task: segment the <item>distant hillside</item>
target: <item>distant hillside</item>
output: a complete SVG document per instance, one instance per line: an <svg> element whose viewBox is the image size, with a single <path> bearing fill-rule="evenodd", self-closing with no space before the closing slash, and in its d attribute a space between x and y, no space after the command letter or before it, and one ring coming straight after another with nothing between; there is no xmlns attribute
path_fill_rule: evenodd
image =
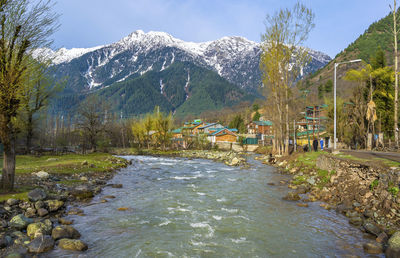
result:
<svg viewBox="0 0 400 258"><path fill-rule="evenodd" d="M173 112L176 116L181 117L189 115L198 115L204 111L209 110L214 110L235 105L243 101L253 101L258 95L248 93L220 76L216 72L200 67L188 62L175 62L167 68L161 71L150 71L139 77L133 75L123 81L114 83L107 87L94 91L89 94L95 94L104 99L108 102L111 108L110 112L119 113L122 111L124 117L129 117L153 111L154 106L160 106L161 110L165 112ZM57 102L64 107L70 107L72 112L74 107L78 106L83 96L72 93L61 96Z"/></svg>
<svg viewBox="0 0 400 258"><path fill-rule="evenodd" d="M354 59L361 59L369 64L371 57L373 57L379 48L384 50L388 66L393 64L393 37L390 31L392 24L392 15L390 12L387 16L376 22L370 25L368 29L353 42L344 50L340 53L324 67L303 80L302 83L302 87L308 88L315 98L317 96L318 88L325 85L329 80L333 81L334 67L334 63L346 61ZM348 69L356 69L360 67L360 63L356 63L354 64L348 64L339 66L337 70L337 85L339 93L343 96L350 94L353 83L342 80L341 79Z"/></svg>

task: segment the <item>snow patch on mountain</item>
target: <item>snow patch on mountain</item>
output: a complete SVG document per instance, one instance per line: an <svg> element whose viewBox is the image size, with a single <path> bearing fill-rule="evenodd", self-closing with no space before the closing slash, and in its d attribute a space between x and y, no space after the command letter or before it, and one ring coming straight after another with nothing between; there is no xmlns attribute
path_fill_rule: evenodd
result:
<svg viewBox="0 0 400 258"><path fill-rule="evenodd" d="M257 88L260 83L259 58L262 51L261 44L246 39L242 37L224 37L218 40L198 43L185 41L175 38L168 33L152 31L146 33L140 29L116 42L108 45L85 49L81 48L76 48L68 50L64 48L56 51L49 49L42 49L40 56L47 56L52 59L55 65L61 64L66 65L71 61L84 55L89 55L85 61L88 66L87 71L81 71L88 83L89 88L100 86L106 81L110 82L114 76L116 81L122 81L135 74L143 74L154 69L162 71L166 69L176 61L186 61L215 71L222 77L242 88ZM309 53L313 60L315 67L321 67L331 60L329 56L321 52L309 49ZM312 71L305 69L305 73Z"/></svg>

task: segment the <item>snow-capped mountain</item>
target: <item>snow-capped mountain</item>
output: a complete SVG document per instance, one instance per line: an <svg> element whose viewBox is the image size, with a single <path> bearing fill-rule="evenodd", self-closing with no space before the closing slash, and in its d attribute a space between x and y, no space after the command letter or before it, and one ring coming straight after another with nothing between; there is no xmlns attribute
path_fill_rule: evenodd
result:
<svg viewBox="0 0 400 258"><path fill-rule="evenodd" d="M139 77L149 71L163 71L175 62L189 62L201 67L215 71L222 77L241 88L249 92L255 92L260 85L259 59L261 51L260 44L241 37L224 37L218 40L200 43L186 42L176 38L164 32L145 32L138 30L117 42L113 44L86 49L82 48L76 48L68 50L64 48L57 51L47 49L35 52L36 56L41 54L53 59L56 70L57 77L68 76L69 80L67 86L78 90L100 88L112 85L117 82L122 82L128 78ZM311 49L309 53L312 58L311 63L304 69L305 73L313 72L327 64L331 59L328 55Z"/></svg>

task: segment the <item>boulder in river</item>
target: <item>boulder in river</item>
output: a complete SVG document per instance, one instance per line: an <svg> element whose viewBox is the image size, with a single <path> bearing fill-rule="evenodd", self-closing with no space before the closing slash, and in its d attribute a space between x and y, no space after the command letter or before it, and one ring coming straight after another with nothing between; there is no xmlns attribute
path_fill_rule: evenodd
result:
<svg viewBox="0 0 400 258"><path fill-rule="evenodd" d="M28 243L28 248L29 252L34 253L41 253L52 250L54 246L55 243L53 239L48 235L40 235L31 241L29 245Z"/></svg>
<svg viewBox="0 0 400 258"><path fill-rule="evenodd" d="M29 201L34 202L40 201L45 199L47 196L47 195L42 189L38 188L37 188L29 192L28 193L28 197Z"/></svg>
<svg viewBox="0 0 400 258"><path fill-rule="evenodd" d="M72 226L64 225L63 225L55 227L52 231L52 238L56 240L63 238L77 239L80 238L81 234L74 228Z"/></svg>
<svg viewBox="0 0 400 258"><path fill-rule="evenodd" d="M84 251L88 249L88 248L87 244L80 240L70 239L69 239L64 238L59 240L58 247L60 247L62 249L74 251Z"/></svg>

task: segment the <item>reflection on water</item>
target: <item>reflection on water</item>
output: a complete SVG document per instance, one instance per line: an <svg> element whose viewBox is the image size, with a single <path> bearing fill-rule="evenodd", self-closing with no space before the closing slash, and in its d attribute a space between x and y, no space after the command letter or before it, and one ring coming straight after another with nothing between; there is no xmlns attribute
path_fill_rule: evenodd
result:
<svg viewBox="0 0 400 258"><path fill-rule="evenodd" d="M97 203L104 195L116 195L116 199L83 208L86 216L82 217L69 216L76 221L75 227L82 233L82 239L89 244L89 250L78 256L83 257L273 257L339 257L347 255L365 256L362 249L363 238L359 230L349 225L346 219L339 216L334 212L321 209L317 203L311 203L309 208L298 207L295 203L281 200L287 190L285 186L269 186L268 182L277 182L288 178L274 172L274 168L262 165L258 161L251 160L252 166L248 169L236 168L206 160L194 160L137 156L126 157L133 160L133 165L123 170L115 176L112 183L122 183L124 187L120 189L107 188L92 201ZM48 255L60 257L76 257L77 253L60 250L55 250ZM129 207L128 211L116 211L120 207Z"/></svg>

